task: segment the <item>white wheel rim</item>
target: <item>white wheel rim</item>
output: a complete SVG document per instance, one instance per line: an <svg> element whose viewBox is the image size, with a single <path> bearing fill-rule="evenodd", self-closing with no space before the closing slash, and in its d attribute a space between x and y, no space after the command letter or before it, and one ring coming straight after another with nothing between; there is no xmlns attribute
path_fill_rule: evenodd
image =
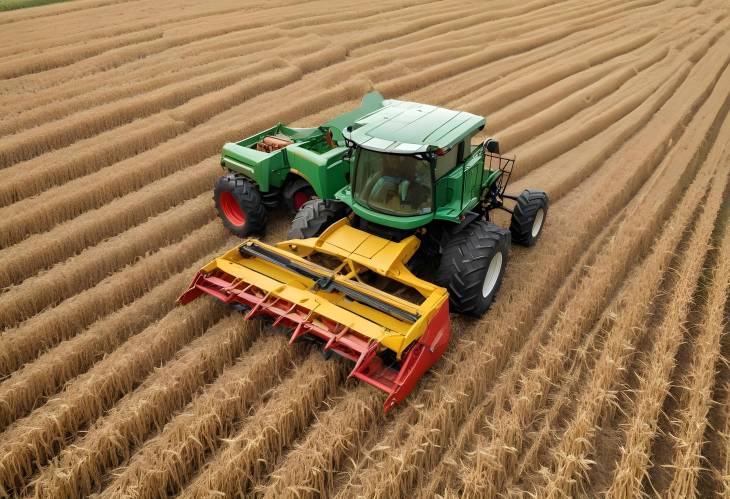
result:
<svg viewBox="0 0 730 499"><path fill-rule="evenodd" d="M544 219L544 209L540 208L537 212L534 220L531 233L533 238L537 237L540 232Z"/></svg>
<svg viewBox="0 0 730 499"><path fill-rule="evenodd" d="M482 294L485 298L491 294L495 287L500 274L503 260L502 254L499 250L492 258L485 277L482 290Z"/></svg>

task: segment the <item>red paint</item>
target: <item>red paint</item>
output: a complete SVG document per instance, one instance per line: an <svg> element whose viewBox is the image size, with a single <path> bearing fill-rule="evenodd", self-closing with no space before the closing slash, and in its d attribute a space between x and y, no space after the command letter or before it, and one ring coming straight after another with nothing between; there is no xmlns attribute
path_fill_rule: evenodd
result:
<svg viewBox="0 0 730 499"><path fill-rule="evenodd" d="M312 198L302 191L299 191L294 194L293 199L293 205L294 209L298 211L303 205Z"/></svg>
<svg viewBox="0 0 730 499"><path fill-rule="evenodd" d="M290 344L307 335L320 340L324 345L324 350L333 352L356 363L349 375L388 393L384 406L385 413L402 401L413 391L422 375L440 358L448 345L451 334L447 299L429 322L425 334L405 351L400 366L386 366L378 354L381 350L380 345L341 324L282 299L273 297L255 286L238 281L229 275L218 270L208 275L199 272L188 289L177 301L185 305L205 292L225 303L238 303L250 308L245 316L247 320L257 316L268 316L274 319L273 326L283 326L292 330Z"/></svg>
<svg viewBox="0 0 730 499"><path fill-rule="evenodd" d="M221 209L224 215L233 226L242 227L246 222L246 218L245 214L238 204L233 195L229 192L223 192L220 197L220 203Z"/></svg>
<svg viewBox="0 0 730 499"><path fill-rule="evenodd" d="M449 317L448 300L446 300L442 306L431 319L423 336L416 341L404 357L398 376L394 383L394 387L385 402L384 409L386 413L403 400L411 393L424 373L442 356L446 349L450 340L451 332Z"/></svg>

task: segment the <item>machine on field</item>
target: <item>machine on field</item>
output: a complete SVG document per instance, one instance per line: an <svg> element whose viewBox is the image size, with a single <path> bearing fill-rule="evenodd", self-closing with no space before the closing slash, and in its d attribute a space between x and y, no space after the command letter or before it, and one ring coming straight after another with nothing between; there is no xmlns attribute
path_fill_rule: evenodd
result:
<svg viewBox="0 0 730 499"><path fill-rule="evenodd" d="M360 107L337 117L318 127L310 128L291 128L280 123L238 142L224 144L220 162L226 174L217 181L214 190L215 207L224 225L232 232L241 237L264 232L268 210L283 205L292 213L296 213L305 202L313 198L334 199L335 193L349 183L350 164L344 157L348 150L343 141L342 129L361 117L381 107L384 99L378 93L371 93L365 96Z"/></svg>
<svg viewBox="0 0 730 499"><path fill-rule="evenodd" d="M501 284L511 242L532 247L541 234L548 208L548 196L542 191L526 190L516 197L505 193L515 159L501 156L498 142L490 139L475 147L470 141L486 124L482 117L423 104L383 99L377 94L368 94L363 102L378 103L376 108L355 117L341 129L342 141L334 147L349 179L333 196L324 195L304 202L295 217L287 240L273 245L249 238L201 269L179 301L184 304L205 293L244 311L246 320L260 315L289 330L291 343L301 338L320 343L327 354L332 352L355 362L350 375L387 392L386 412L408 395L422 375L443 355L451 335L449 311L479 317L489 308ZM496 208L512 213L509 230L494 224L489 214ZM290 169L300 167L290 154Z"/></svg>

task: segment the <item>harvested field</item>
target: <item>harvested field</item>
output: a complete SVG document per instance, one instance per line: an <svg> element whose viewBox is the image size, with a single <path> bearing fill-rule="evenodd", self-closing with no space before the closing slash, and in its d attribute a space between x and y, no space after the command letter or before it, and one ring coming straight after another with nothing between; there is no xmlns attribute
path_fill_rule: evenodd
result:
<svg viewBox="0 0 730 499"><path fill-rule="evenodd" d="M102 497L487 497L729 497L730 483L730 6L726 0L439 0L312 1L77 0L0 13L0 497L70 498L98 493ZM476 139L499 136L503 150L518 155L510 193L531 187L547 191L552 203L543 236L534 248L511 247L509 268L496 302L480 321L452 315L453 339L446 353L403 404L383 415L384 393L347 379L348 362L324 358L310 344L287 345L286 338L261 321L244 322L239 313L206 298L181 308L174 304L196 269L236 242L216 217L211 197L221 146L279 122L312 127L352 107L371 89L392 96L486 115L487 127ZM265 240L272 243L285 237L291 216L272 211Z"/></svg>

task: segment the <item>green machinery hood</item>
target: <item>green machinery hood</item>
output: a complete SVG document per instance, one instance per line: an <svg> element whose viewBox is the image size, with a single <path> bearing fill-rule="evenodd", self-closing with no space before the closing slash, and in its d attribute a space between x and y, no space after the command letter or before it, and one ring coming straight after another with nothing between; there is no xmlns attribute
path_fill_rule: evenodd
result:
<svg viewBox="0 0 730 499"><path fill-rule="evenodd" d="M372 112L358 118L354 116L348 117L351 124L351 132L345 132L346 137L361 147L373 150L398 154L410 154L443 148L450 148L483 128L485 124L485 118L470 113L442 108L426 104L395 100L383 100L381 94L371 93L364 97L362 110L366 101L377 97L381 99L381 106Z"/></svg>

